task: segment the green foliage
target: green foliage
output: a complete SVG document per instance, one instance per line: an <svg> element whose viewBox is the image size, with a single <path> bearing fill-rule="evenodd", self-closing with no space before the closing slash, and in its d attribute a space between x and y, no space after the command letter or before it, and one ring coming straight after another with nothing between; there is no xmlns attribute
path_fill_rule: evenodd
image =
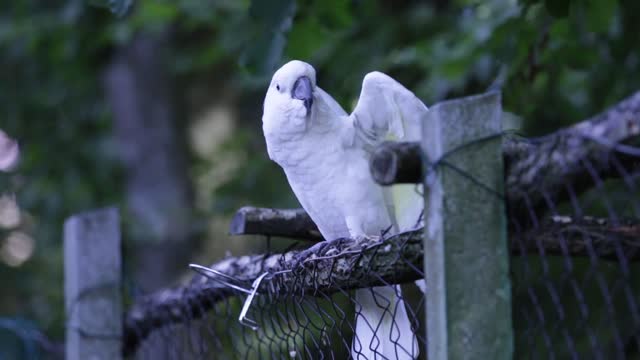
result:
<svg viewBox="0 0 640 360"><path fill-rule="evenodd" d="M99 53L101 45L93 40L93 33L80 31L76 28L102 27L101 18L87 14L81 2L72 1L44 6L39 1L22 1L7 3L0 12L0 77L0 106L3 110L0 120L0 127L21 143L22 161L14 174L0 174L1 193L14 192L23 212L23 221L19 229L35 239L35 252L31 259L16 270L0 263L0 280L8 289L0 298L2 312L37 319L39 324L54 336L61 336L64 313L62 287L61 224L64 218L74 212L116 202L121 189L118 167L112 156L112 147L107 135L110 125L108 112L101 98L97 66L103 62ZM0 247L6 239L1 236Z"/></svg>
<svg viewBox="0 0 640 360"><path fill-rule="evenodd" d="M290 29L296 5L294 0L277 0L268 2L262 1L252 1L249 9L248 16L252 19L251 24L250 37L252 45L245 48L240 58L240 63L251 72L270 73L276 69L281 59L286 42L286 34Z"/></svg>
<svg viewBox="0 0 640 360"><path fill-rule="evenodd" d="M9 290L0 297L2 311L34 319L53 336L62 336L61 223L71 213L123 201L122 175L115 157L117 147L110 135L110 112L101 89L102 70L118 47L128 43L138 32L171 31L173 42L168 62L179 87L175 92L181 103L190 87L213 82L217 93L241 93L234 106L241 116L234 138L225 145L225 151L242 152L246 160L216 192L211 208L213 214L227 214L247 202L259 205L286 206L296 205L280 170L267 159L260 131L261 101L272 71L287 60L296 58L312 63L318 71L318 83L349 110L357 98L364 73L374 70L385 71L417 93L428 105L447 98L482 92L496 82L502 85L505 109L525 118L524 131L529 135L543 134L596 113L640 88L640 6L638 0L506 0L370 1L328 0L324 1L200 0L64 0L54 1L21 0L8 2L0 10L0 74L0 128L21 142L24 158L16 174L0 175L2 190L16 193L29 221L23 230L33 235L37 243L34 257L17 270L0 264L0 279ZM193 173L208 165L194 161L190 166ZM109 8L116 16L88 3Z"/></svg>
<svg viewBox="0 0 640 360"><path fill-rule="evenodd" d="M103 7L107 8L116 15L121 16L125 15L129 10L133 3L133 0L90 0L90 3L95 6Z"/></svg>

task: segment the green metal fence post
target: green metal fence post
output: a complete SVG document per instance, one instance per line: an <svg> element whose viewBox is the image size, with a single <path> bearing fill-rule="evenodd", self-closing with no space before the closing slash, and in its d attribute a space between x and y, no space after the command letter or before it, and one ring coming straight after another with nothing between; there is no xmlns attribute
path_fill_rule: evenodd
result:
<svg viewBox="0 0 640 360"><path fill-rule="evenodd" d="M503 194L503 164L500 134L502 130L500 94L495 92L441 103L433 106L423 124L423 150L425 154L425 205L426 227L424 244L425 254L425 275L427 282L427 343L429 359L483 359L490 360L511 359L513 352L510 281L508 272L509 256L506 235L506 218Z"/></svg>

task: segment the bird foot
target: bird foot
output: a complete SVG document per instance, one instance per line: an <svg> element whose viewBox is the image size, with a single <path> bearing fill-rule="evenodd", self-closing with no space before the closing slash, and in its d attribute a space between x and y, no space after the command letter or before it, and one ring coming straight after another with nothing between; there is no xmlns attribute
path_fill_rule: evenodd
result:
<svg viewBox="0 0 640 360"><path fill-rule="evenodd" d="M372 235L357 235L353 237L357 245L358 244L376 242L380 242L383 238L382 236Z"/></svg>

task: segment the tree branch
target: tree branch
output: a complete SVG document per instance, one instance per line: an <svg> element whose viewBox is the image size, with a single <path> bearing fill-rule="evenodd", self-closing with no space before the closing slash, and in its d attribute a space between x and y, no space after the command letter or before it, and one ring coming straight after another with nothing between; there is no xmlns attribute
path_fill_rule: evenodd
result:
<svg viewBox="0 0 640 360"><path fill-rule="evenodd" d="M516 214L524 213L527 207L538 211L543 205L545 196L561 201L566 199L571 195L566 191L569 186L574 195L578 195L592 187L601 179L624 177L624 172L636 172L640 164L640 148L631 148L622 144L636 144L640 133L640 92L638 92L602 113L575 125L556 132L548 136L526 142L520 139L508 139L505 143L506 178L507 200L510 210ZM618 171L621 166L625 171Z"/></svg>
<svg viewBox="0 0 640 360"><path fill-rule="evenodd" d="M267 256L257 255L227 258L215 264L211 268L238 279L246 280L249 284L262 273L290 270L262 283L260 292L272 294L288 294L293 293L313 295L319 292L325 294L354 289L390 284L405 283L422 278L423 254L423 230L419 229L393 236L381 242L374 239L340 239L318 243L307 250ZM630 261L640 261L640 222L628 220L618 224L612 224L606 220L587 217L575 220L569 217L557 216L543 222L539 228L524 234L510 236L510 247L512 254L517 256L533 254L576 256L619 260L623 257ZM138 300L125 315L124 355L131 354L152 330L169 324L202 317L218 302L238 293L224 285L197 275L190 284L173 289L164 290Z"/></svg>
<svg viewBox="0 0 640 360"><path fill-rule="evenodd" d="M422 165L420 144L417 142L385 142L377 147L370 160L370 171L375 181L381 185L389 185L403 183L418 183L422 182Z"/></svg>
<svg viewBox="0 0 640 360"><path fill-rule="evenodd" d="M636 140L640 134L640 92L637 92L604 112L575 125L558 131L548 136L530 140L512 135L504 137L503 154L505 161L506 196L509 208L516 213L522 213L525 206L536 211L544 201L544 196L557 197L561 201L569 196L565 191L568 184L574 193L579 194L594 185L594 171L601 178L622 177L622 172L616 171L615 160L628 171L638 169L640 162L639 149L622 148L619 144L627 144ZM416 167L421 165L420 143L397 143L389 142L381 145L373 154L370 168L373 178L382 185L397 183L422 183L421 171L416 171Z"/></svg>
<svg viewBox="0 0 640 360"><path fill-rule="evenodd" d="M315 224L303 209L283 209L261 208L250 207L246 206L238 210L232 219L229 231L231 235L256 235L279 236L314 241L322 241L323 239Z"/></svg>
<svg viewBox="0 0 640 360"><path fill-rule="evenodd" d="M567 216L553 216L542 223L539 227L519 236L510 236L510 246L512 255L536 254L541 255L554 255L596 258L615 261L640 261L640 221L627 219L615 224L606 219L587 216L577 219Z"/></svg>

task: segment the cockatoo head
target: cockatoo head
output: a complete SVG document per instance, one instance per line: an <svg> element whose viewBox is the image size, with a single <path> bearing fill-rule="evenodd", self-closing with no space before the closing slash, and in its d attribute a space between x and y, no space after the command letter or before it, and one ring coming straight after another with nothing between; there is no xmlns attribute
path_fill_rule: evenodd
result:
<svg viewBox="0 0 640 360"><path fill-rule="evenodd" d="M276 132L281 134L286 133L298 133L306 131L313 112L314 95L316 86L316 76L315 69L310 65L302 61L294 60L282 66L274 75L267 91L264 103L263 126L266 135Z"/></svg>

